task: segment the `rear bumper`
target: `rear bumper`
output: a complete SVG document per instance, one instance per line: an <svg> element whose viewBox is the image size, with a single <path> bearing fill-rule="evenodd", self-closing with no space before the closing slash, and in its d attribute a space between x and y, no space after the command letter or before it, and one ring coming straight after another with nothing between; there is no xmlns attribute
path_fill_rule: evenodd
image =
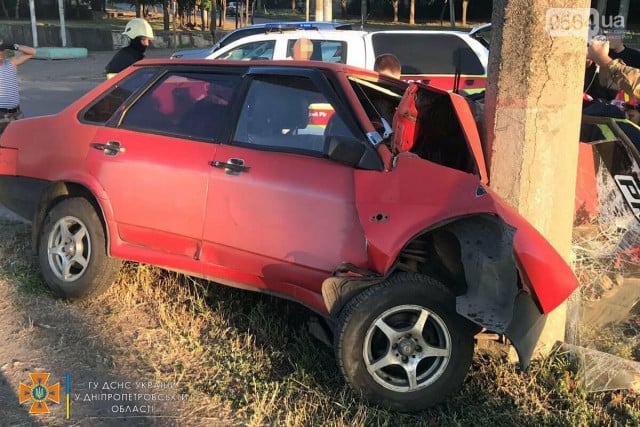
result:
<svg viewBox="0 0 640 427"><path fill-rule="evenodd" d="M50 184L49 181L24 177L0 175L0 202L9 209L27 220L32 221L41 196L45 188Z"/></svg>

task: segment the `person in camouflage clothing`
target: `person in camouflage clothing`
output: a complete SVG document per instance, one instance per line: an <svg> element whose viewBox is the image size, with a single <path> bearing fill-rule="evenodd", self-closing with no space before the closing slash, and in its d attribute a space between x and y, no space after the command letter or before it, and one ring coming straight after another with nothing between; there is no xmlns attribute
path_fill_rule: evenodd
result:
<svg viewBox="0 0 640 427"><path fill-rule="evenodd" d="M601 84L605 87L624 90L628 94L640 100L640 69L628 66L620 59L612 59L609 55L609 41L602 42L598 41L594 41L589 45L587 57L600 67L599 78Z"/></svg>

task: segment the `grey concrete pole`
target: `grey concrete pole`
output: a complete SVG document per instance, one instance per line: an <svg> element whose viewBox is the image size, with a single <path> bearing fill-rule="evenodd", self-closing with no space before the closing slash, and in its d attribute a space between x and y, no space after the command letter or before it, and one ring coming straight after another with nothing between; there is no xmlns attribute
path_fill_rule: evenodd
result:
<svg viewBox="0 0 640 427"><path fill-rule="evenodd" d="M492 18L493 28L485 105L485 124L490 170L490 185L537 228L566 260L570 262L582 100L588 28L590 0L495 0ZM538 354L546 354L557 340L564 341L566 318L566 304L551 312L538 346ZM572 22L573 27L552 27L553 23ZM580 20L572 20L580 13Z"/></svg>

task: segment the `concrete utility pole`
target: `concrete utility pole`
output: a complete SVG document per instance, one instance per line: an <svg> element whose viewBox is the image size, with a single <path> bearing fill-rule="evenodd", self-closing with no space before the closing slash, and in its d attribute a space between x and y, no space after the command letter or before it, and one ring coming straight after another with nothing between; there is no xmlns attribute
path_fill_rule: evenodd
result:
<svg viewBox="0 0 640 427"><path fill-rule="evenodd" d="M490 172L490 185L540 231L566 260L570 259L579 141L579 135L590 0L495 0L492 17L493 29L485 104L485 122ZM557 340L564 341L566 317L566 304L550 313L537 348L537 354L546 354ZM565 20L563 11L572 19L573 14L584 13L585 23L576 27L574 21ZM563 10L557 8L584 8ZM571 21L572 26L562 26Z"/></svg>

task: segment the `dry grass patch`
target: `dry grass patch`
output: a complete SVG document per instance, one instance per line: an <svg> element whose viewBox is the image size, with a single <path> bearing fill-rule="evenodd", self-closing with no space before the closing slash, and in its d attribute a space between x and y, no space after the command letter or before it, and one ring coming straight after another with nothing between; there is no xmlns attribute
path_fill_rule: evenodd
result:
<svg viewBox="0 0 640 427"><path fill-rule="evenodd" d="M304 325L311 314L299 305L267 296L216 285L144 265L126 263L118 282L105 294L94 300L72 305L54 301L39 281L37 272L28 262L28 226L3 220L0 224L0 276L21 280L17 289L24 301L46 300L55 313L83 312L90 325L80 330L91 336L73 336L64 339L93 341L109 368L118 377L178 383L180 391L190 395L189 403L178 412L184 425L310 426L439 426L640 425L640 405L634 392L588 394L579 388L578 365L566 353L558 351L546 359L537 361L524 373L501 357L479 352L460 393L432 410L417 414L401 414L368 406L346 387L336 366L333 351L309 336Z"/></svg>

